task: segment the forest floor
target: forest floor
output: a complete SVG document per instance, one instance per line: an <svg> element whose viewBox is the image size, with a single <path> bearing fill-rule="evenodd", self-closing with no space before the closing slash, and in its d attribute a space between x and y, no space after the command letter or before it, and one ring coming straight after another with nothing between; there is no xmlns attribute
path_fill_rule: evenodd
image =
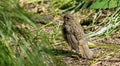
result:
<svg viewBox="0 0 120 66"><path fill-rule="evenodd" d="M68 66L120 66L120 31L117 31L117 32L111 35L104 39L98 38L90 39L90 43L91 42L95 44L95 47L91 47L91 49L94 53L95 57L94 58L89 60L79 57L77 56L79 55L75 53L70 50L68 45L59 44L55 45L55 48L57 49L55 49L57 54L56 55L55 53L56 57L61 58L62 63L63 62ZM44 5L43 7L41 6L37 6L37 8L39 7L39 10L38 8L37 10L35 6L31 4L32 5L27 6L28 11L30 11L34 13L39 13L43 11L41 10L46 11L46 9ZM61 22L62 22L61 19L57 19L55 16L52 18L56 18L56 21ZM89 31L91 29L87 29L83 28L88 32L85 33L89 33ZM47 29L49 33L49 29L46 28L46 31ZM102 18L98 20L104 19ZM50 25L48 28L51 27ZM91 28L93 29L96 27ZM85 27L83 25L81 26ZM44 12L46 13L48 12ZM52 19L51 17L50 19ZM38 21L39 23L39 20Z"/></svg>
<svg viewBox="0 0 120 66"><path fill-rule="evenodd" d="M68 51L69 47L65 48L67 47L62 45L57 46L57 48L61 49L63 54L62 53L63 57L62 55L62 59L67 65L68 66L120 66L120 38L117 36L116 37L112 36L113 37L109 37L105 40L107 41L102 41L98 39L96 40L91 41L96 45L93 49L92 47L91 50L93 50L95 56L94 58L89 60L79 57L78 56L78 55L74 53L69 50ZM120 32L119 34L115 34L115 35L120 35ZM115 43L116 42L118 43Z"/></svg>

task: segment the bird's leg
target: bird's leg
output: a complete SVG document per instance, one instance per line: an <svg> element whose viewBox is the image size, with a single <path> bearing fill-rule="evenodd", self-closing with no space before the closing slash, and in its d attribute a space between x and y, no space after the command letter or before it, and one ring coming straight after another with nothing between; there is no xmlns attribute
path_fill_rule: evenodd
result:
<svg viewBox="0 0 120 66"><path fill-rule="evenodd" d="M93 52L89 49L88 44L88 42L83 39L82 38L79 42L79 47L81 55L83 58L92 59L93 57Z"/></svg>

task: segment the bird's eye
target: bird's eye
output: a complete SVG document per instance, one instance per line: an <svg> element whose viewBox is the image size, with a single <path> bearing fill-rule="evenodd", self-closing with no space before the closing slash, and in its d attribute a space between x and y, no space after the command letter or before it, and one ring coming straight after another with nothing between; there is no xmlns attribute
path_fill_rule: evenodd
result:
<svg viewBox="0 0 120 66"><path fill-rule="evenodd" d="M64 19L64 20L68 20L67 21L71 18L65 16Z"/></svg>
<svg viewBox="0 0 120 66"><path fill-rule="evenodd" d="M66 20L69 20L69 17L67 17Z"/></svg>

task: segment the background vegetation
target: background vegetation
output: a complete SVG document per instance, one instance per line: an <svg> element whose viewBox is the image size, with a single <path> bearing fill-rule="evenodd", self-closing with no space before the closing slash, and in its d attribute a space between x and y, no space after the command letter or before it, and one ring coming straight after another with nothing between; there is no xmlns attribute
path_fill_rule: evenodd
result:
<svg viewBox="0 0 120 66"><path fill-rule="evenodd" d="M62 37L61 30L62 25L58 23L56 25L56 23L55 19L48 22L47 19L44 19L44 23L46 21L45 25L39 25L35 20L31 19L31 16L37 16L36 14L32 14L24 9L24 7L21 7L18 0L11 0L7 1L5 0L1 0L0 3L0 66L64 66L65 64L61 59L62 53L63 55L62 51L60 51L58 52L55 46L56 45L62 44L62 45L66 46L66 44ZM105 19L108 21L105 23L100 23L103 27L99 29L87 34L87 35L89 38L98 37L96 36L104 37L109 36L119 30L120 20L119 22L120 16L119 18L120 12L120 7L119 9L120 1L118 0L54 0L48 3L49 4L44 4L44 0L40 1L34 0L31 2L37 5L40 2L48 8L51 8L46 11L42 12L48 15L52 15L51 14L57 17L59 17L60 14L63 14L67 12L73 13L85 11L90 10L96 10L96 14L94 15L92 20L90 24L86 27L88 28L92 27L96 27L95 26L97 22L97 18L101 15L101 11L107 9L113 9L114 13L111 15L105 17ZM50 26L49 30L46 30L47 26ZM40 14L39 18L43 19L41 15ZM88 15L87 15L88 17L92 15ZM48 31L51 30L51 32ZM57 54L57 58L56 56Z"/></svg>

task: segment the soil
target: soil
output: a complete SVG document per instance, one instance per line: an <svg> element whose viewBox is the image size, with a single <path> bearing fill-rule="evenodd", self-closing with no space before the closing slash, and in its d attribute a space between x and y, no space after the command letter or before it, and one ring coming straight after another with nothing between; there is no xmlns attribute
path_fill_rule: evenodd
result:
<svg viewBox="0 0 120 66"><path fill-rule="evenodd" d="M107 41L103 41L101 40L100 42L100 39L96 40L93 40L93 43L97 46L93 48L90 49L94 52L94 58L92 59L87 60L89 59L80 58L82 57L77 54L73 53L70 55L66 55L68 54L70 53L65 53L64 51L72 51L71 52L73 51L69 50L69 46L65 47L67 46L59 45L55 47L58 48L62 50L63 50L63 55L64 54L66 54L62 56L62 60L68 65L66 66L120 66L120 43L119 42L120 40L118 37L114 37L114 36L115 35L111 36L111 38L110 37L105 40ZM116 42L118 43L111 42L114 41L115 41L115 39L119 39L118 41L116 40ZM111 39L112 41L108 41L108 39Z"/></svg>
<svg viewBox="0 0 120 66"><path fill-rule="evenodd" d="M120 66L120 31L117 31L116 33L112 35L107 37L108 38L103 39L99 38L93 39L90 41L96 45L93 49L92 47L91 49L94 53L94 58L92 59L87 60L89 59L80 58L82 57L77 54L73 52L75 51L71 51L69 46L65 44L65 45L60 44L56 45L55 46L55 47L58 51L59 53L59 50L63 50L60 52L62 52L61 57L63 62L68 66ZM36 6L32 4L29 4L26 9L31 12L36 13L46 12L45 6L42 7ZM88 28L90 29L85 29L86 31L87 34L89 32L91 28ZM57 20L59 24L59 21L62 25L62 21L59 19ZM100 20L102 20L102 18L97 21L99 21L104 22ZM92 28L92 29L96 29L94 28ZM41 7L41 11L40 10ZM100 25L99 27L101 27ZM57 58L57 55L56 56Z"/></svg>

